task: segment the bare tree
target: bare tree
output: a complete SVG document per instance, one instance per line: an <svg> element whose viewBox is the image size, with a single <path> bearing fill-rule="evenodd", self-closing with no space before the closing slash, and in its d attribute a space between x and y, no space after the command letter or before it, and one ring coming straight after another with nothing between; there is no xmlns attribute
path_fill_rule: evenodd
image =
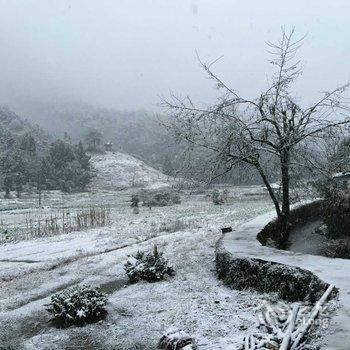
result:
<svg viewBox="0 0 350 350"><path fill-rule="evenodd" d="M273 202L280 225L279 247L285 248L289 237L290 193L291 173L303 166L310 166L311 157L307 157L308 152L304 152L302 157L297 153L312 148L312 144L322 139L325 132L332 129L341 127L350 122L346 114L349 110L344 94L350 84L340 86L329 92L324 92L319 100L306 108L302 107L292 95L291 86L302 72L300 62L296 60L296 54L304 39L294 40L294 29L288 32L283 29L279 43L268 43L272 58L270 62L275 69L267 89L254 99L246 99L228 85L212 71L213 62L209 64L199 61L211 80L215 81L218 90L223 91L216 104L205 108L196 106L189 97L181 98L173 94L169 99L163 99L162 103L170 117L167 127L178 139L186 141L192 148L199 147L210 151L215 155L218 169L225 165L223 173L228 172L238 165L255 169L260 176ZM271 184L271 168L274 172L273 179L279 178L281 185L281 196L277 195L276 191Z"/></svg>

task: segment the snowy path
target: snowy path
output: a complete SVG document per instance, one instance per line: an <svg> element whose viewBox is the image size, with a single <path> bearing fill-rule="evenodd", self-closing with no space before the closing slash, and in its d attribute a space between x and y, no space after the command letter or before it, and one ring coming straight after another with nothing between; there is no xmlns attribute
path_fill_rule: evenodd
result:
<svg viewBox="0 0 350 350"><path fill-rule="evenodd" d="M261 245L256 238L258 233L267 223L275 218L275 213L271 212L260 216L240 226L233 232L225 236L223 240L223 245L226 250L238 257L249 257L291 265L303 268L312 272L326 282L330 284L334 284L339 290L339 297L341 305L336 315L332 319L333 323L325 336L326 345L322 348L329 350L350 350L350 280L349 276L350 268L350 260L344 259L333 259L320 256L306 254L296 253L289 251L284 251Z"/></svg>

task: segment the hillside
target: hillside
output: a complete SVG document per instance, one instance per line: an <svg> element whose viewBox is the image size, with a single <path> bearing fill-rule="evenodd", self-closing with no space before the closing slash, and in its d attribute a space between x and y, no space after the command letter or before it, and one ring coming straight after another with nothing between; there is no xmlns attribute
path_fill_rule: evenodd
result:
<svg viewBox="0 0 350 350"><path fill-rule="evenodd" d="M155 188L165 187L169 186L169 177L157 170L147 165L142 161L132 156L117 152L109 152L105 154L92 155L91 160L96 171L96 175L91 185L91 189L115 190L136 187L141 187L150 189Z"/></svg>
<svg viewBox="0 0 350 350"><path fill-rule="evenodd" d="M95 106L73 98L69 98L50 102L36 101L26 102L19 106L19 102L13 105L16 111L21 115L26 115L30 121L37 124L45 130L61 139L66 131L74 142L84 141L86 135L91 129L95 129L103 134L104 142L112 142L114 151L135 155L149 164L155 167L161 168L165 157L169 155L175 162L177 153L179 153L178 148L166 131L159 123L158 119L160 117L144 111L123 111Z"/></svg>
<svg viewBox="0 0 350 350"><path fill-rule="evenodd" d="M0 152L3 147L5 148L14 141L18 140L26 134L30 134L35 140L38 148L41 149L45 148L52 140L41 128L24 120L12 111L6 107L0 105Z"/></svg>

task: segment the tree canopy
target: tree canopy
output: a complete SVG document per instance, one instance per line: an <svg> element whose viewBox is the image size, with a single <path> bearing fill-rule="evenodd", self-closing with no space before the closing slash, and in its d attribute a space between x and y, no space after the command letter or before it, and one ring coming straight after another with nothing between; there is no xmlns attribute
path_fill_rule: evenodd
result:
<svg viewBox="0 0 350 350"><path fill-rule="evenodd" d="M320 143L326 132L344 126L350 122L348 115L349 107L344 95L349 86L349 82L324 93L320 99L304 108L292 92L292 85L302 73L301 65L296 56L304 38L294 39L294 29L288 32L283 29L280 41L276 43L267 43L272 57L270 62L274 68L269 85L253 99L242 97L236 88L232 88L213 72L213 66L216 61L209 63L200 62L205 71L221 93L217 103L207 107L202 107L195 104L189 96L182 97L172 94L169 99L163 99L162 104L169 115L171 122L167 125L170 132L178 139L187 142L189 151L200 148L210 153L211 180L240 166L247 170L253 169L258 173L274 204L281 226L280 246L285 246L288 238L291 174L299 172L301 168L310 167L315 158L309 155L314 143ZM282 194L280 197L271 184L277 179L281 186Z"/></svg>

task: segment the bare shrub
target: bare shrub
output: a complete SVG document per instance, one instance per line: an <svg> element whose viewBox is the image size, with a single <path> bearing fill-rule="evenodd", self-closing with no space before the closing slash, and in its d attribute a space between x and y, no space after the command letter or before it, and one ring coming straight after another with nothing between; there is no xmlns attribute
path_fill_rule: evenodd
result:
<svg viewBox="0 0 350 350"><path fill-rule="evenodd" d="M110 209L105 207L100 207L98 208L94 207L82 210L75 213L73 224L73 229L75 226L78 230L97 227L104 227L110 223Z"/></svg>
<svg viewBox="0 0 350 350"><path fill-rule="evenodd" d="M164 223L163 224L160 228L161 231L163 231L171 233L175 232L182 231L189 227L190 223L182 219L176 219L176 220Z"/></svg>
<svg viewBox="0 0 350 350"><path fill-rule="evenodd" d="M79 210L62 209L43 217L38 213L35 217L31 213L26 216L24 228L13 233L5 235L0 235L0 243L3 241L12 241L36 238L49 236L68 233L75 231L85 230L91 228L103 227L109 225L111 221L110 218L110 209L106 207L92 207L88 208L84 208ZM0 227L5 227L3 222Z"/></svg>

